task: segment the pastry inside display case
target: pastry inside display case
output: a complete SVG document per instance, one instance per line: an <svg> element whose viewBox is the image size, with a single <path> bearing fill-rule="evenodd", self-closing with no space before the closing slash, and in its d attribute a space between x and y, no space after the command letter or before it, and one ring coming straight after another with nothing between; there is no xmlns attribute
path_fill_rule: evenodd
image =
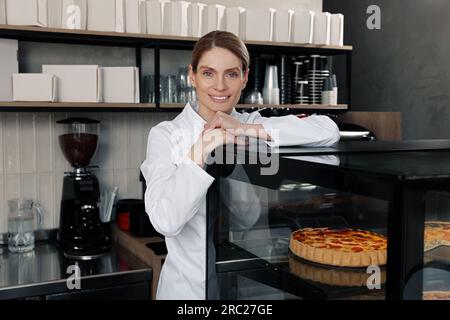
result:
<svg viewBox="0 0 450 320"><path fill-rule="evenodd" d="M227 188L228 198L222 199L226 209L223 215L218 218L220 234L217 251L217 270L219 281L229 281L230 277L229 272L235 272L238 280L240 291L235 294L230 291L223 292L223 297L234 299L244 292L255 292L256 297L258 285L251 290L244 287L247 278L279 289L293 296L310 299L350 299L364 296L371 299L384 299L384 286L386 279L387 244L386 229L387 204L382 200L369 198L303 183L294 183L286 181L276 190L239 183ZM238 203L237 189L252 200L252 211ZM379 271L375 279L377 286L369 287L374 278L368 267L377 267ZM241 223L244 216L247 223ZM222 191L227 183L222 183ZM303 239L308 233L309 239ZM238 210L242 215L235 214Z"/></svg>
<svg viewBox="0 0 450 320"><path fill-rule="evenodd" d="M424 230L424 261L423 300L450 300L450 193L446 192L428 192L425 197L426 205L426 218Z"/></svg>

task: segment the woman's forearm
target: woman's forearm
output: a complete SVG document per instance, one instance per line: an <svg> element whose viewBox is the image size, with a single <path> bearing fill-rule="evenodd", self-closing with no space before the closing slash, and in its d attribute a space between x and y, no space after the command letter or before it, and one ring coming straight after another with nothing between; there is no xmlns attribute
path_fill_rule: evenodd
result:
<svg viewBox="0 0 450 320"><path fill-rule="evenodd" d="M244 131L244 135L256 138L259 138L267 141L271 141L272 139L270 135L266 132L262 124L242 124L242 128Z"/></svg>

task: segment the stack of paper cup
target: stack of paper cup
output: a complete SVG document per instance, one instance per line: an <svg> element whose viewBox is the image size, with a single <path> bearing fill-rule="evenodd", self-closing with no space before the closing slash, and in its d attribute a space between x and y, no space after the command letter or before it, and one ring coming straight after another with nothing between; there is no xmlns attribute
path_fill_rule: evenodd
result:
<svg viewBox="0 0 450 320"><path fill-rule="evenodd" d="M265 104L269 104L278 105L280 98L280 90L278 84L278 74L276 65L267 65L266 68L265 79L263 91L263 99Z"/></svg>

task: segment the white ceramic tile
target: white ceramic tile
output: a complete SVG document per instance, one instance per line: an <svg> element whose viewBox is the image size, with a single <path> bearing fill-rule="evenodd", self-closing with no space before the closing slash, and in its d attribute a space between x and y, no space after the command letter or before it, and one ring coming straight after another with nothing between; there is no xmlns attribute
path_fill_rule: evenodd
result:
<svg viewBox="0 0 450 320"><path fill-rule="evenodd" d="M112 190L114 186L114 181L113 170L102 170L102 169L97 171L96 175L99 181L100 187L100 192L102 193L107 190Z"/></svg>
<svg viewBox="0 0 450 320"><path fill-rule="evenodd" d="M63 171L68 171L72 169L69 163L65 158L61 149L59 145L59 136L64 133L64 126L55 122L61 120L67 118L67 114L54 113L54 120L51 124L51 130L52 148L53 152L52 157L52 161L54 165L52 170Z"/></svg>
<svg viewBox="0 0 450 320"><path fill-rule="evenodd" d="M3 146L3 129L4 125L3 124L3 120L2 113L0 113L0 174L3 174L4 169L3 166L3 155L4 151Z"/></svg>
<svg viewBox="0 0 450 320"><path fill-rule="evenodd" d="M0 174L0 234L2 233L6 233L7 231L7 205L4 196L4 176Z"/></svg>
<svg viewBox="0 0 450 320"><path fill-rule="evenodd" d="M37 113L35 117L36 129L36 156L37 172L51 172L54 167L53 156L54 148L56 137L52 135L52 127L51 123L54 122L53 114L49 113Z"/></svg>
<svg viewBox="0 0 450 320"><path fill-rule="evenodd" d="M5 113L3 119L3 141L4 173L11 174L16 174L20 172L19 134L19 118L17 113Z"/></svg>
<svg viewBox="0 0 450 320"><path fill-rule="evenodd" d="M30 113L22 113L19 117L19 138L20 160L20 166L21 164L20 173L31 173L36 172L36 134L35 121L34 114Z"/></svg>
<svg viewBox="0 0 450 320"><path fill-rule="evenodd" d="M139 173L140 173L139 169L128 169L127 172L127 188L128 186L127 193L127 197L132 198L138 198L138 199L142 198L142 190L141 183L139 180Z"/></svg>
<svg viewBox="0 0 450 320"><path fill-rule="evenodd" d="M141 144L142 139L141 124L142 120L140 118L139 114L131 114L131 113L127 115L127 133L128 138L127 149L127 168L131 169L139 167L143 160L144 155L144 151Z"/></svg>
<svg viewBox="0 0 450 320"><path fill-rule="evenodd" d="M119 170L114 170L113 173L113 184L114 186L118 186L118 192L117 199L120 199L127 198L128 190L128 185L127 187L128 182L127 175L127 170L125 169L121 169Z"/></svg>
<svg viewBox="0 0 450 320"><path fill-rule="evenodd" d="M111 154L113 158L114 168L115 170L120 169L125 169L127 166L127 145L128 141L127 132L127 119L125 114L117 114L113 119L113 135L111 143L111 147L112 151Z"/></svg>
<svg viewBox="0 0 450 320"><path fill-rule="evenodd" d="M56 229L59 225L60 211L60 204L62 193L62 189L64 173L62 172L53 172L52 177L54 189L53 196L54 194L53 202L51 210L50 208L53 218L53 225Z"/></svg>
<svg viewBox="0 0 450 320"><path fill-rule="evenodd" d="M9 200L14 199L20 197L20 175L16 174L7 174L9 175L4 175L4 199L6 203Z"/></svg>
<svg viewBox="0 0 450 320"><path fill-rule="evenodd" d="M37 200L37 181L36 174L32 173L25 173L20 175L20 197L28 198L32 199Z"/></svg>
<svg viewBox="0 0 450 320"><path fill-rule="evenodd" d="M54 210L54 200L55 196L54 183L51 173L41 173L37 175L37 193L36 200L40 203L44 210L41 229L48 229L57 228L54 224L54 216L56 213Z"/></svg>
<svg viewBox="0 0 450 320"><path fill-rule="evenodd" d="M112 150L113 132L114 128L112 123L114 115L108 113L104 113L106 114L96 115L95 118L100 121L100 126L99 143L96 154L92 160L92 164L98 165L100 169L113 169L114 164L113 161Z"/></svg>

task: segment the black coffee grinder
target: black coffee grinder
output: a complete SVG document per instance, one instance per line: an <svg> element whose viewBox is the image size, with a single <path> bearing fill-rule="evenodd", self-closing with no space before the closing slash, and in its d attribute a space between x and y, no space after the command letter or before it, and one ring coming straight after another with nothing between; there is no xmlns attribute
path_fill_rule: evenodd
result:
<svg viewBox="0 0 450 320"><path fill-rule="evenodd" d="M67 172L64 178L60 214L60 224L58 232L58 241L66 257L84 260L90 260L109 252L110 248L109 239L109 224L104 224L100 219L99 205L100 197L99 183L97 177L88 170L88 166L97 149L100 121L86 118L70 118L56 122L64 126L64 133L59 136L59 144L65 157L75 169L71 172Z"/></svg>

